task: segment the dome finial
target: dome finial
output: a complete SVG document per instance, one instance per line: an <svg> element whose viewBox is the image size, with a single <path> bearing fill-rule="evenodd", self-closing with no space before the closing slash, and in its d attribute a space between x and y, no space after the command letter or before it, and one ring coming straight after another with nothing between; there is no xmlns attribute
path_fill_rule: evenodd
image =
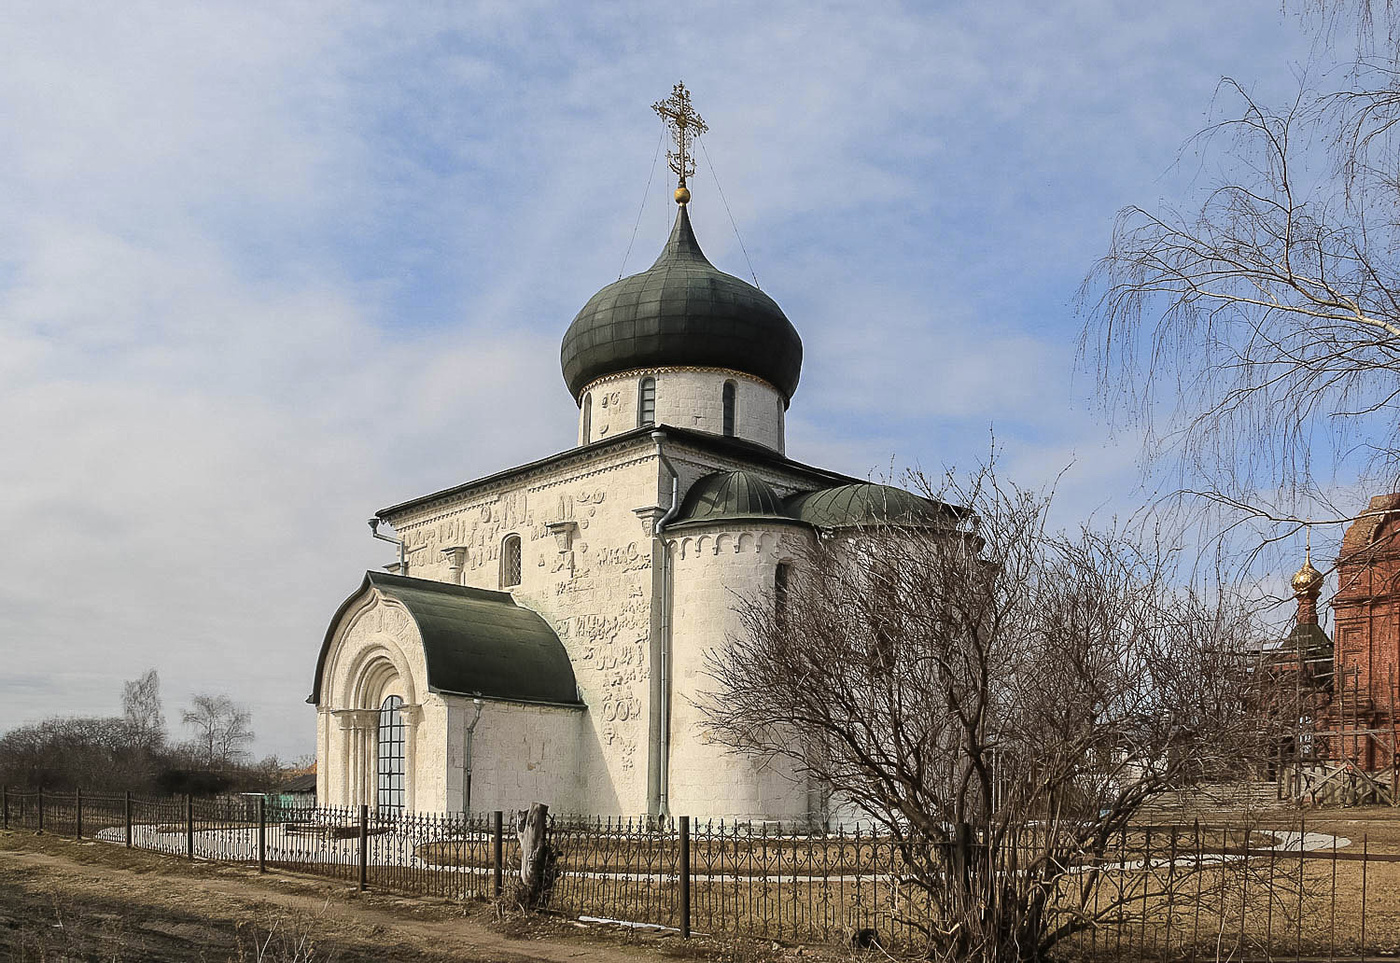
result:
<svg viewBox="0 0 1400 963"><path fill-rule="evenodd" d="M1310 596L1315 599L1320 593L1323 576L1311 563L1311 549L1310 544L1311 526L1307 526L1305 530L1305 561L1299 571L1293 576L1291 583L1295 596Z"/></svg>
<svg viewBox="0 0 1400 963"><path fill-rule="evenodd" d="M670 168L678 175L678 185L674 194L677 204L684 205L689 202L691 195L687 185L687 178L695 173L691 141L709 129L692 105L690 93L681 81L674 85L671 97L653 104L652 108L670 129L674 148L667 153Z"/></svg>
<svg viewBox="0 0 1400 963"><path fill-rule="evenodd" d="M1320 593L1324 576L1312 564L1309 557L1292 579L1291 584L1296 597L1308 596L1315 599Z"/></svg>
<svg viewBox="0 0 1400 963"><path fill-rule="evenodd" d="M1316 608L1324 580L1324 575L1311 564L1310 538L1311 530L1309 525L1307 529L1307 539L1304 564L1291 579L1291 585L1298 608L1296 620L1299 625L1309 624L1316 625L1318 620Z"/></svg>

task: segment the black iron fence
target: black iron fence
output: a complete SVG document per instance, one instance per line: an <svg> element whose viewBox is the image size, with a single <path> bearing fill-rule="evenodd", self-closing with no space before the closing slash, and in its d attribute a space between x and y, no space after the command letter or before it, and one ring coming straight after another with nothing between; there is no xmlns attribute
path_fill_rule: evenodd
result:
<svg viewBox="0 0 1400 963"><path fill-rule="evenodd" d="M1102 855L1061 869L1045 902L1052 926L1076 920L1083 927L1056 946L1056 958L1181 960L1250 959L1380 959L1400 952L1400 847L1307 832L1306 827L1233 829L1188 827L1143 827L1123 832ZM549 907L572 916L693 932L804 942L875 941L888 948L918 949L940 922L935 904L913 878L897 840L861 826L818 834L773 824L556 817L550 824L555 876ZM3 790L3 827L77 836L184 857L296 870L388 891L465 899L497 896L519 867L518 847L503 814L376 813L365 808L287 808L261 796L163 798Z"/></svg>

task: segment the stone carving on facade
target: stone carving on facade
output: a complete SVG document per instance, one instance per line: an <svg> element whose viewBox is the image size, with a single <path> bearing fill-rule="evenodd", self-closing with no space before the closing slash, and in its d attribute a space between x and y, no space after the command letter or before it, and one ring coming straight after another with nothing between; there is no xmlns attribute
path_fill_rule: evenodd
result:
<svg viewBox="0 0 1400 963"><path fill-rule="evenodd" d="M573 540L578 531L578 523L570 518L553 522L545 523L549 533L554 537L557 549L560 553L567 553L572 551Z"/></svg>
<svg viewBox="0 0 1400 963"><path fill-rule="evenodd" d="M341 730L346 732L376 727L378 722L378 709L338 709L331 712Z"/></svg>
<svg viewBox="0 0 1400 963"><path fill-rule="evenodd" d="M638 547L636 542L630 542L625 545L606 548L600 551L597 556L599 565L605 567L620 568L624 571L639 571L649 569L651 565L650 553L641 551Z"/></svg>
<svg viewBox="0 0 1400 963"><path fill-rule="evenodd" d="M467 547L458 545L441 549L441 553L448 559L449 581L455 584L461 584L463 571L468 551Z"/></svg>
<svg viewBox="0 0 1400 963"><path fill-rule="evenodd" d="M634 509L632 510L642 524L644 536L648 538L654 537L656 524L666 514L666 509L658 505Z"/></svg>
<svg viewBox="0 0 1400 963"><path fill-rule="evenodd" d="M781 537L770 531L741 531L687 536L672 540L668 545L673 555L680 559L688 559L703 555L715 556L724 553L751 553L768 554L776 551Z"/></svg>
<svg viewBox="0 0 1400 963"><path fill-rule="evenodd" d="M352 633L364 626L373 626L373 632L388 635L402 642L410 641L415 633L412 619L401 606L385 602L381 597L376 596L373 606L351 628ZM366 617L372 621L366 622Z"/></svg>
<svg viewBox="0 0 1400 963"><path fill-rule="evenodd" d="M406 553L426 552L435 561L410 562L410 570L431 566L440 569L446 563L451 581L453 557L448 555L449 550L462 550L462 572L477 572L498 562L502 538L511 533L528 534L532 540L546 537L547 531L543 525L537 525L529 507L528 492L521 490L500 493L484 501L454 509L450 515L404 524L402 530ZM464 576L456 581L468 582Z"/></svg>

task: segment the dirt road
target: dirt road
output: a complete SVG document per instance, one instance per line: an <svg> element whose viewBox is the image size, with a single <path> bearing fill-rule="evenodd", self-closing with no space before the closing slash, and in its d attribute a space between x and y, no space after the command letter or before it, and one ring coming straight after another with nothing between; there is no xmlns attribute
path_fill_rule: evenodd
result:
<svg viewBox="0 0 1400 963"><path fill-rule="evenodd" d="M568 922L525 926L497 923L492 906L358 893L344 884L282 874L259 875L243 867L184 861L98 843L13 832L0 834L0 959L20 961L77 960L130 961L226 961L370 963L374 961L489 961L493 963L564 963L569 960L626 963L661 958L759 959L767 957L725 950L713 955L700 945L682 945L676 937L582 929Z"/></svg>

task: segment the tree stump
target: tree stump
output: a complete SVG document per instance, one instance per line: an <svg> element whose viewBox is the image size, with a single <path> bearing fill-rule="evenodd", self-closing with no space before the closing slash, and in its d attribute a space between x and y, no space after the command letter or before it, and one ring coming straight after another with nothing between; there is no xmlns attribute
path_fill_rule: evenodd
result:
<svg viewBox="0 0 1400 963"><path fill-rule="evenodd" d="M548 841L548 805L536 802L528 810L517 810L516 815L516 832L521 854L520 875L520 889L517 901L527 910L539 909L547 904L554 880L556 856Z"/></svg>

